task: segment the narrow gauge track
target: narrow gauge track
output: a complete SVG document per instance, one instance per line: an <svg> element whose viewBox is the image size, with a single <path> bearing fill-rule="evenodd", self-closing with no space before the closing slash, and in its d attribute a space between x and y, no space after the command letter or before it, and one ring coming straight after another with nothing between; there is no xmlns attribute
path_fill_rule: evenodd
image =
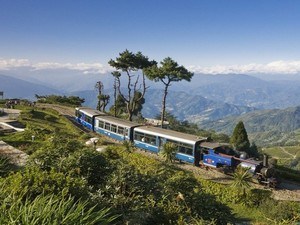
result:
<svg viewBox="0 0 300 225"><path fill-rule="evenodd" d="M202 168L196 167L190 164L184 163L176 163L177 166L183 169L190 171L199 176L207 180L210 180L219 183L228 184L233 181L233 177L222 173L216 170L208 168ZM278 200L299 201L300 203L300 184L290 181L283 180L277 189L272 189L273 197ZM74 118L75 118L75 112L73 108L67 106L47 104L37 104L36 106L40 108L46 108L56 110L60 115L64 116L68 119L77 127L82 131L86 133L90 133L91 131L85 128L81 125L76 122ZM148 156L156 158L161 161L161 158L156 154L151 153L143 150L139 150L139 154L145 154ZM252 186L255 188L265 189L265 187L258 184L252 181ZM114 139L109 139L112 140Z"/></svg>
<svg viewBox="0 0 300 225"><path fill-rule="evenodd" d="M83 132L88 133L92 132L91 131L81 125L76 122L75 117L75 112L74 108L67 106L60 105L54 104L47 104L39 103L35 105L37 106L35 107L39 108L43 109L43 108L47 109L51 109L56 111L60 114L59 115L63 116L68 119L71 123Z"/></svg>

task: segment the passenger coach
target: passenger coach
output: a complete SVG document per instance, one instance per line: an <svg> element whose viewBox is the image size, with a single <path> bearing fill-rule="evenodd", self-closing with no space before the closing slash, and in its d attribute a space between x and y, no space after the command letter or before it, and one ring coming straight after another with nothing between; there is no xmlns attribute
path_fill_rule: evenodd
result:
<svg viewBox="0 0 300 225"><path fill-rule="evenodd" d="M125 140L132 141L133 139L133 128L140 126L139 124L132 122L120 119L115 117L99 115L95 117L94 129L96 133L102 134L119 141L123 141Z"/></svg>
<svg viewBox="0 0 300 225"><path fill-rule="evenodd" d="M75 118L78 123L91 130L94 131L94 121L96 116L101 115L106 115L102 112L100 112L100 111L85 107L79 107L75 108Z"/></svg>
<svg viewBox="0 0 300 225"><path fill-rule="evenodd" d="M186 134L170 130L158 128L159 127L145 126L134 127L133 137L134 145L137 147L150 151L157 153L162 149L164 144L168 142L172 143L177 147L176 159L192 163L198 165L200 160L200 143L208 139L189 134Z"/></svg>

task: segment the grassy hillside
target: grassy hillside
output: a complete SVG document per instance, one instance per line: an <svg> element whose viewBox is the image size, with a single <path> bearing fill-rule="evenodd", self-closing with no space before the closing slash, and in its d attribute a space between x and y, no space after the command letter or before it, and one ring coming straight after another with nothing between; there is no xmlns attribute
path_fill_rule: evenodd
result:
<svg viewBox="0 0 300 225"><path fill-rule="evenodd" d="M263 148L263 152L269 155L273 158L277 159L278 165L282 165L289 168L300 171L300 146L281 146L277 147L273 147Z"/></svg>
<svg viewBox="0 0 300 225"><path fill-rule="evenodd" d="M141 153L127 145L117 144L99 136L100 140L97 147L104 148L105 152L96 152L93 147L83 145L92 134L83 133L75 127L66 119L54 111L25 108L20 117L20 122L26 124L26 132L5 135L0 138L31 155L26 166L13 173L7 173L0 178L0 224L25 224L25 219L29 225L34 221L39 224L169 224L193 224L198 225L205 224L226 224L235 222L248 221L259 224L282 223L289 224L296 219L300 212L299 204L288 202L279 202L270 198L271 191L247 188L244 192L227 184L216 183L170 164L160 161ZM64 216L68 216L68 222L62 223ZM35 141L30 139L35 134ZM21 215L31 215L26 217Z"/></svg>

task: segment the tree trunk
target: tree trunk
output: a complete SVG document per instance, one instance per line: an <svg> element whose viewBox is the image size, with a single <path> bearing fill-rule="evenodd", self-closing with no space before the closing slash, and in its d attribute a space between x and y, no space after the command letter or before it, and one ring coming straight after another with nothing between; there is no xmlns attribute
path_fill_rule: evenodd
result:
<svg viewBox="0 0 300 225"><path fill-rule="evenodd" d="M131 108L130 102L127 102L127 106L128 120L131 121L132 121L133 111Z"/></svg>
<svg viewBox="0 0 300 225"><path fill-rule="evenodd" d="M163 93L162 107L161 122L161 126L163 129L163 124L165 117L166 100L166 99L168 91L168 89L169 85L165 85L164 94Z"/></svg>

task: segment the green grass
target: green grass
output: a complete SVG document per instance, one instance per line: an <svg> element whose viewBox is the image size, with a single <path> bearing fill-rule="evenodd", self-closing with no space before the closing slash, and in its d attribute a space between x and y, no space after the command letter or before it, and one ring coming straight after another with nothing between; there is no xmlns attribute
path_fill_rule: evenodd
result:
<svg viewBox="0 0 300 225"><path fill-rule="evenodd" d="M285 158L292 158L292 156L286 153L279 147L268 147L270 148L265 148L263 149L263 153L265 153L273 157L274 158L280 159Z"/></svg>
<svg viewBox="0 0 300 225"><path fill-rule="evenodd" d="M44 142L49 139L52 138L53 134L62 132L68 135L73 138L80 138L83 134L83 132L73 125L69 120L64 117L59 115L55 110L41 109L34 109L26 107L18 106L22 111L18 119L18 121L26 126L25 131L21 132L11 133L0 136L0 140L2 140L15 147L30 154L43 145ZM34 136L34 141L32 141L32 136Z"/></svg>

